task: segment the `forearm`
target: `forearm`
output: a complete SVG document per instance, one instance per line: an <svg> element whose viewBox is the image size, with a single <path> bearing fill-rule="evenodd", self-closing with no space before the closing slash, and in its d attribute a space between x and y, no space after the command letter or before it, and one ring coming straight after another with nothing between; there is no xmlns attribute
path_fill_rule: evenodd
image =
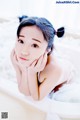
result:
<svg viewBox="0 0 80 120"><path fill-rule="evenodd" d="M38 86L37 73L36 73L32 71L28 70L28 82L31 95L33 98L33 99L38 100L39 98L39 91L38 88L39 90Z"/></svg>
<svg viewBox="0 0 80 120"><path fill-rule="evenodd" d="M11 60L13 65L16 72L17 81L18 83L18 87L21 93L25 94L26 95L30 95L28 84L27 75L27 71L26 67L19 63L18 59L17 61L17 56L14 49L13 49L11 53Z"/></svg>
<svg viewBox="0 0 80 120"><path fill-rule="evenodd" d="M28 77L27 74L28 76L27 69L23 71L22 72L21 80L19 88L20 92L21 92L27 96L31 95L30 94L29 85L28 81Z"/></svg>
<svg viewBox="0 0 80 120"><path fill-rule="evenodd" d="M21 78L21 71L18 69L16 69L16 76L18 84L18 88L20 86Z"/></svg>

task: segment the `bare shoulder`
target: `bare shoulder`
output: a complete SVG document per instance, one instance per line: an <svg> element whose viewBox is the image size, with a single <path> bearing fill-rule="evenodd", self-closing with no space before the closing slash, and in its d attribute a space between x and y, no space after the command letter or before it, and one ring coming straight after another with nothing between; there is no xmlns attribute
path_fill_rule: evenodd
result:
<svg viewBox="0 0 80 120"><path fill-rule="evenodd" d="M49 61L45 68L41 73L40 77L40 81L41 83L43 79L50 79L50 80L54 78L58 79L58 76L59 78L62 72L62 69L60 65L58 63L57 59L52 56L49 56Z"/></svg>
<svg viewBox="0 0 80 120"><path fill-rule="evenodd" d="M46 66L44 71L48 70L46 71L51 72L52 71L53 72L58 71L56 72L60 72L62 68L61 67L56 57L55 57L51 55L50 57L49 55L49 62Z"/></svg>

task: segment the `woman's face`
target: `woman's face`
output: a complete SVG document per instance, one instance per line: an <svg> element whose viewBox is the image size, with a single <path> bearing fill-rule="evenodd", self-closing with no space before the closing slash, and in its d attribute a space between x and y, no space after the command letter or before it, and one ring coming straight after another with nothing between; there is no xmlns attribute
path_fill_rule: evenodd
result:
<svg viewBox="0 0 80 120"><path fill-rule="evenodd" d="M27 26L22 28L20 32L19 37L16 42L15 47L15 52L17 56L18 61L22 64L26 65L26 67L30 67L29 66L33 61L37 59L46 52L46 49L48 44L46 40L45 40L42 32L38 27L34 25L35 26Z"/></svg>

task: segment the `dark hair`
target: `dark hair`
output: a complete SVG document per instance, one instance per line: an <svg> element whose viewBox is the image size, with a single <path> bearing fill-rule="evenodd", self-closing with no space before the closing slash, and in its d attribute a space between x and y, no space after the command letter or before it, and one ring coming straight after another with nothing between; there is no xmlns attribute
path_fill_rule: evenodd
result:
<svg viewBox="0 0 80 120"><path fill-rule="evenodd" d="M58 37L62 37L64 34L64 27L59 28L57 31L55 30L53 26L46 18L36 17L29 17L25 15L21 17L19 17L19 21L20 23L17 30L17 37L19 37L20 32L23 27L36 25L39 29L40 27L40 29L42 32L45 39L48 43L47 49L49 49L50 47L51 51L47 54L50 55L54 47L53 43L54 39L54 36L57 35Z"/></svg>
<svg viewBox="0 0 80 120"><path fill-rule="evenodd" d="M24 18L26 18L29 16L23 15L18 17L20 23Z"/></svg>

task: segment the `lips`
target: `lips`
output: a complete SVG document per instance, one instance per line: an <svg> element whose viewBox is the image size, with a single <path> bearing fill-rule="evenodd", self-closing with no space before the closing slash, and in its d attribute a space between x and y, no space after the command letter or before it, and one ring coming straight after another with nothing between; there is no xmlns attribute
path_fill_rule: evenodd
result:
<svg viewBox="0 0 80 120"><path fill-rule="evenodd" d="M20 58L21 60L28 61L28 59L21 57Z"/></svg>

